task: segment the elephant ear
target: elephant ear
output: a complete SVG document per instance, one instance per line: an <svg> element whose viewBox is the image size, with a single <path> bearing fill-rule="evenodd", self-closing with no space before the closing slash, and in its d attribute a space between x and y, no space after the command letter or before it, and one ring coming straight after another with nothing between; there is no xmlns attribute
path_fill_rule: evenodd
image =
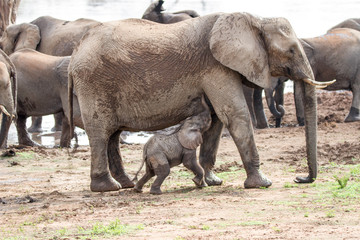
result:
<svg viewBox="0 0 360 240"><path fill-rule="evenodd" d="M185 122L183 126L180 129L178 133L178 139L181 145L185 148L194 150L203 142L202 135L200 131L200 129L195 127L190 124L188 124Z"/></svg>
<svg viewBox="0 0 360 240"><path fill-rule="evenodd" d="M40 31L37 25L27 23L23 23L19 25L18 24L18 33L14 35L13 43L15 43L15 45L13 51L14 52L21 49L26 48L28 48L36 50L37 46L39 43L41 38L40 35ZM14 25L14 27L17 27L17 26Z"/></svg>
<svg viewBox="0 0 360 240"><path fill-rule="evenodd" d="M270 85L270 79L271 75L269 70L268 55L264 46L265 44L263 40L261 26L261 19L246 13L232 13L230 14L223 14L218 18L213 27L210 34L210 48L215 59L225 66L240 73L251 82L263 88L268 88Z"/></svg>
<svg viewBox="0 0 360 240"><path fill-rule="evenodd" d="M308 59L310 64L313 65L314 63L314 57L313 59L314 53L314 49L309 42L305 39L299 39L300 42Z"/></svg>

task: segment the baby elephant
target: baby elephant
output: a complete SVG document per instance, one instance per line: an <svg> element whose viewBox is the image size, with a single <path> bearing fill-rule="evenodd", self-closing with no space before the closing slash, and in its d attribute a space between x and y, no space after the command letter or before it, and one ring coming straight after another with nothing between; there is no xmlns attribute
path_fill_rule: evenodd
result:
<svg viewBox="0 0 360 240"><path fill-rule="evenodd" d="M194 173L196 176L192 179L197 187L205 187L206 185L204 178L204 170L197 161L196 156L196 149L202 142L202 133L211 127L211 115L208 107L203 99L203 103L205 110L198 115L193 116L186 119L175 132L169 135L157 134L150 138L144 147L143 154L143 161L140 168L136 174L134 179L136 179L145 162L146 162L146 173L137 183L135 187L135 191L142 192L143 185L155 175L157 176L151 187L150 194L162 194L160 187L164 180L170 174L170 168L183 163L183 165Z"/></svg>

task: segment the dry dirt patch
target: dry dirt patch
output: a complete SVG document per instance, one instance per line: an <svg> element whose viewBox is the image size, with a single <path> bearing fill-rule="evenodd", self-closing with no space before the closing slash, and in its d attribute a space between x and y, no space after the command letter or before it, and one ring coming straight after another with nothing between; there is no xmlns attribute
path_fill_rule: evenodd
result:
<svg viewBox="0 0 360 240"><path fill-rule="evenodd" d="M298 185L292 182L297 175L307 175L304 133L304 128L296 126L295 111L291 94L286 95L285 107L287 112L284 122L285 127L278 129L273 128L255 131L255 136L262 164L261 169L274 183L269 189L243 189L243 182L246 177L236 147L231 138L227 137L221 139L215 171L224 181L224 185L199 189L195 188L191 180L192 174L182 167L175 167L164 183L162 189L164 194L160 196L149 195L149 183L144 188L144 193L138 194L129 189L108 193L93 193L89 191L89 147L81 147L73 154L64 149L13 148L17 156L0 158L0 235L2 239L255 239L358 239L360 230L359 218L360 192L360 123L342 123L350 106L351 95L346 92L340 93L319 92L319 176L314 184ZM122 145L121 149L128 173L132 176L139 167L143 145ZM343 182L348 180L345 187L341 189L338 181Z"/></svg>

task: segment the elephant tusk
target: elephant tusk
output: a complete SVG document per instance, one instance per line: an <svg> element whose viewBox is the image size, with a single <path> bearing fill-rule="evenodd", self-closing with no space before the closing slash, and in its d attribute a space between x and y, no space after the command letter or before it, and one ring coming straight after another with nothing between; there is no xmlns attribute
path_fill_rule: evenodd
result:
<svg viewBox="0 0 360 240"><path fill-rule="evenodd" d="M334 80L326 82L320 82L307 78L306 78L302 80L305 80L303 81L311 85L315 86L320 89L323 88L325 88L330 85L334 83L335 82L337 81L335 80Z"/></svg>
<svg viewBox="0 0 360 240"><path fill-rule="evenodd" d="M3 113L9 117L11 117L11 116L4 106L2 105L0 105L0 108Z"/></svg>

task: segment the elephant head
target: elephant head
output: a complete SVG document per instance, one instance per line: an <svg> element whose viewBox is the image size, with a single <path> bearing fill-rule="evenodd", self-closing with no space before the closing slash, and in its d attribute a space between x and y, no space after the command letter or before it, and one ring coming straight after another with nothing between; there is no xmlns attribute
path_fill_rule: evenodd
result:
<svg viewBox="0 0 360 240"><path fill-rule="evenodd" d="M238 72L242 75L249 81L265 89L271 87L271 77L281 76L285 76L297 82L302 86L304 99L307 103L306 112L306 143L308 156L309 176L305 178L299 177L294 181L301 182L313 182L317 175L317 137L316 133L317 129L316 106L315 86L325 87L333 82L322 83L314 81L314 76L310 65L301 44L288 21L283 18L258 18L246 13L234 13L230 14L224 14L219 17L214 25L210 35L210 49L215 59L224 65Z"/></svg>
<svg viewBox="0 0 360 240"><path fill-rule="evenodd" d="M202 133L210 128L211 124L211 119L210 110L205 101L204 95L202 98L202 105L204 110L199 114L194 116L188 117L183 123L180 127L179 131L177 132L177 136L180 143L184 148L191 149L195 149L203 143Z"/></svg>
<svg viewBox="0 0 360 240"><path fill-rule="evenodd" d="M9 55L14 52L21 49L25 48L36 49L39 43L41 38L39 29L36 25L28 23L23 23L21 24L16 24L8 26L4 32L0 40L0 47L5 53Z"/></svg>
<svg viewBox="0 0 360 240"><path fill-rule="evenodd" d="M2 113L2 120L0 134L0 147L4 146L7 136L12 120L16 114L17 92L17 88L16 73L15 68L13 64L8 57L4 52L0 50L0 109Z"/></svg>

